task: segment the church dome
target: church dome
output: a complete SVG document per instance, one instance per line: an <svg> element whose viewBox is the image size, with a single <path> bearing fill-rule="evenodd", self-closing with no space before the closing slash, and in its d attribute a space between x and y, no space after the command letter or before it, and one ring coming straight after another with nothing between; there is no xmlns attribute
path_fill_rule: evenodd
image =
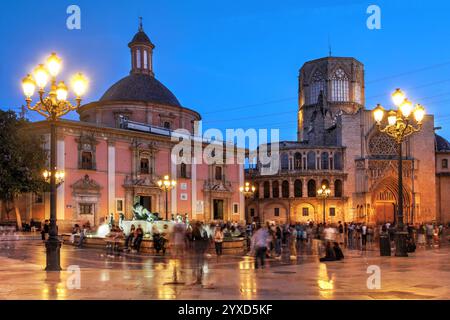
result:
<svg viewBox="0 0 450 320"><path fill-rule="evenodd" d="M177 106L181 106L181 104L172 92L153 76L149 74L139 73L131 73L130 75L120 80L109 88L100 99L100 101L128 101L151 102L166 105Z"/></svg>
<svg viewBox="0 0 450 320"><path fill-rule="evenodd" d="M446 139L439 135L435 134L436 144L436 151L450 151L450 142L446 140Z"/></svg>
<svg viewBox="0 0 450 320"><path fill-rule="evenodd" d="M146 33L141 29L135 34L135 35L132 40L131 43L144 43L153 45Z"/></svg>

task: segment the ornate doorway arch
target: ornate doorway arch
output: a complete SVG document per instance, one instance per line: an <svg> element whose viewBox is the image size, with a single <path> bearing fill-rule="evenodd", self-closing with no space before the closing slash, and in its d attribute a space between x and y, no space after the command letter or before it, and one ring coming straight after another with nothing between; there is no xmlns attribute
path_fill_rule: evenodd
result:
<svg viewBox="0 0 450 320"><path fill-rule="evenodd" d="M391 176L382 180L375 185L372 192L372 208L368 222L377 224L389 222L396 222L397 203L398 191L398 179ZM407 185L403 183L403 206L404 218L408 217L411 203L411 191Z"/></svg>

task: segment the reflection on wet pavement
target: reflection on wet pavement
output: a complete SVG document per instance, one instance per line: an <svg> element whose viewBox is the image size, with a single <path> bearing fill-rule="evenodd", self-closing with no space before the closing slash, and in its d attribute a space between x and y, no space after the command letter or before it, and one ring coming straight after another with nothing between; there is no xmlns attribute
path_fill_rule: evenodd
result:
<svg viewBox="0 0 450 320"><path fill-rule="evenodd" d="M203 286L194 284L195 259L187 254L182 257L138 255L128 254L116 257L108 257L102 250L90 249L76 249L70 246L63 246L61 252L61 264L65 270L60 273L44 272L43 268L45 261L45 248L41 241L0 242L0 299L218 299L450 299L450 268L449 264L450 250L449 246L438 249L428 250L421 248L407 258L387 257L379 257L378 251L345 251L345 261L320 263L317 256L299 250L300 256L295 260L289 259L289 255L284 255L280 260L268 259L266 269L254 269L254 259L248 256L223 256L218 259L213 255L206 258L203 267ZM379 266L381 270L381 289L367 289L367 268L372 265ZM67 270L68 266L80 266L80 289L73 288L69 283L74 283L76 274Z"/></svg>

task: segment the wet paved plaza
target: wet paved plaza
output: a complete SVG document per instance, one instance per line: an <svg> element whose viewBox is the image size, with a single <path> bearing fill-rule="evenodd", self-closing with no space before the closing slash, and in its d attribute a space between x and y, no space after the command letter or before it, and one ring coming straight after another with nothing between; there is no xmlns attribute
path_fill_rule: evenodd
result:
<svg viewBox="0 0 450 320"><path fill-rule="evenodd" d="M57 273L42 271L45 264L45 248L41 241L37 240L0 241L0 299L218 299L397 299L450 299L450 246L431 249L420 248L407 258L387 257L380 257L377 251L344 250L345 257L344 261L320 263L317 256L303 251L296 260L290 260L288 254L280 260L268 259L266 269L254 269L253 258L245 256L222 256L218 261L215 254L206 258L204 268L204 286L193 285L193 258L187 255L182 258L165 257L145 255L123 255L119 257L108 257L102 250L92 249L78 249L64 244L61 250L61 264L65 271ZM367 273L369 266L379 266L381 274L381 289L368 289L367 280L373 273ZM73 274L67 271L69 265L80 267L80 289L72 288L77 285ZM173 284L175 274L181 284Z"/></svg>

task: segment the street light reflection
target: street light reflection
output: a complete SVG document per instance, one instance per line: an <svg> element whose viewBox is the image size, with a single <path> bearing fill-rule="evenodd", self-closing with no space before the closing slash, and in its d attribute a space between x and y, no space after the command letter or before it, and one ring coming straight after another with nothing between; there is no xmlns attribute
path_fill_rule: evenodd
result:
<svg viewBox="0 0 450 320"><path fill-rule="evenodd" d="M239 289L241 297L248 299L252 299L256 297L257 293L257 289L256 274L252 269L254 269L254 261L250 257L246 256L243 261L239 261L239 270L241 270L239 273ZM242 271L247 270L249 271Z"/></svg>
<svg viewBox="0 0 450 320"><path fill-rule="evenodd" d="M319 289L319 293L322 298L329 299L333 297L334 291L333 292L334 286L334 281L328 277L327 265L325 263L321 263L319 267L318 278L317 282L318 284Z"/></svg>

